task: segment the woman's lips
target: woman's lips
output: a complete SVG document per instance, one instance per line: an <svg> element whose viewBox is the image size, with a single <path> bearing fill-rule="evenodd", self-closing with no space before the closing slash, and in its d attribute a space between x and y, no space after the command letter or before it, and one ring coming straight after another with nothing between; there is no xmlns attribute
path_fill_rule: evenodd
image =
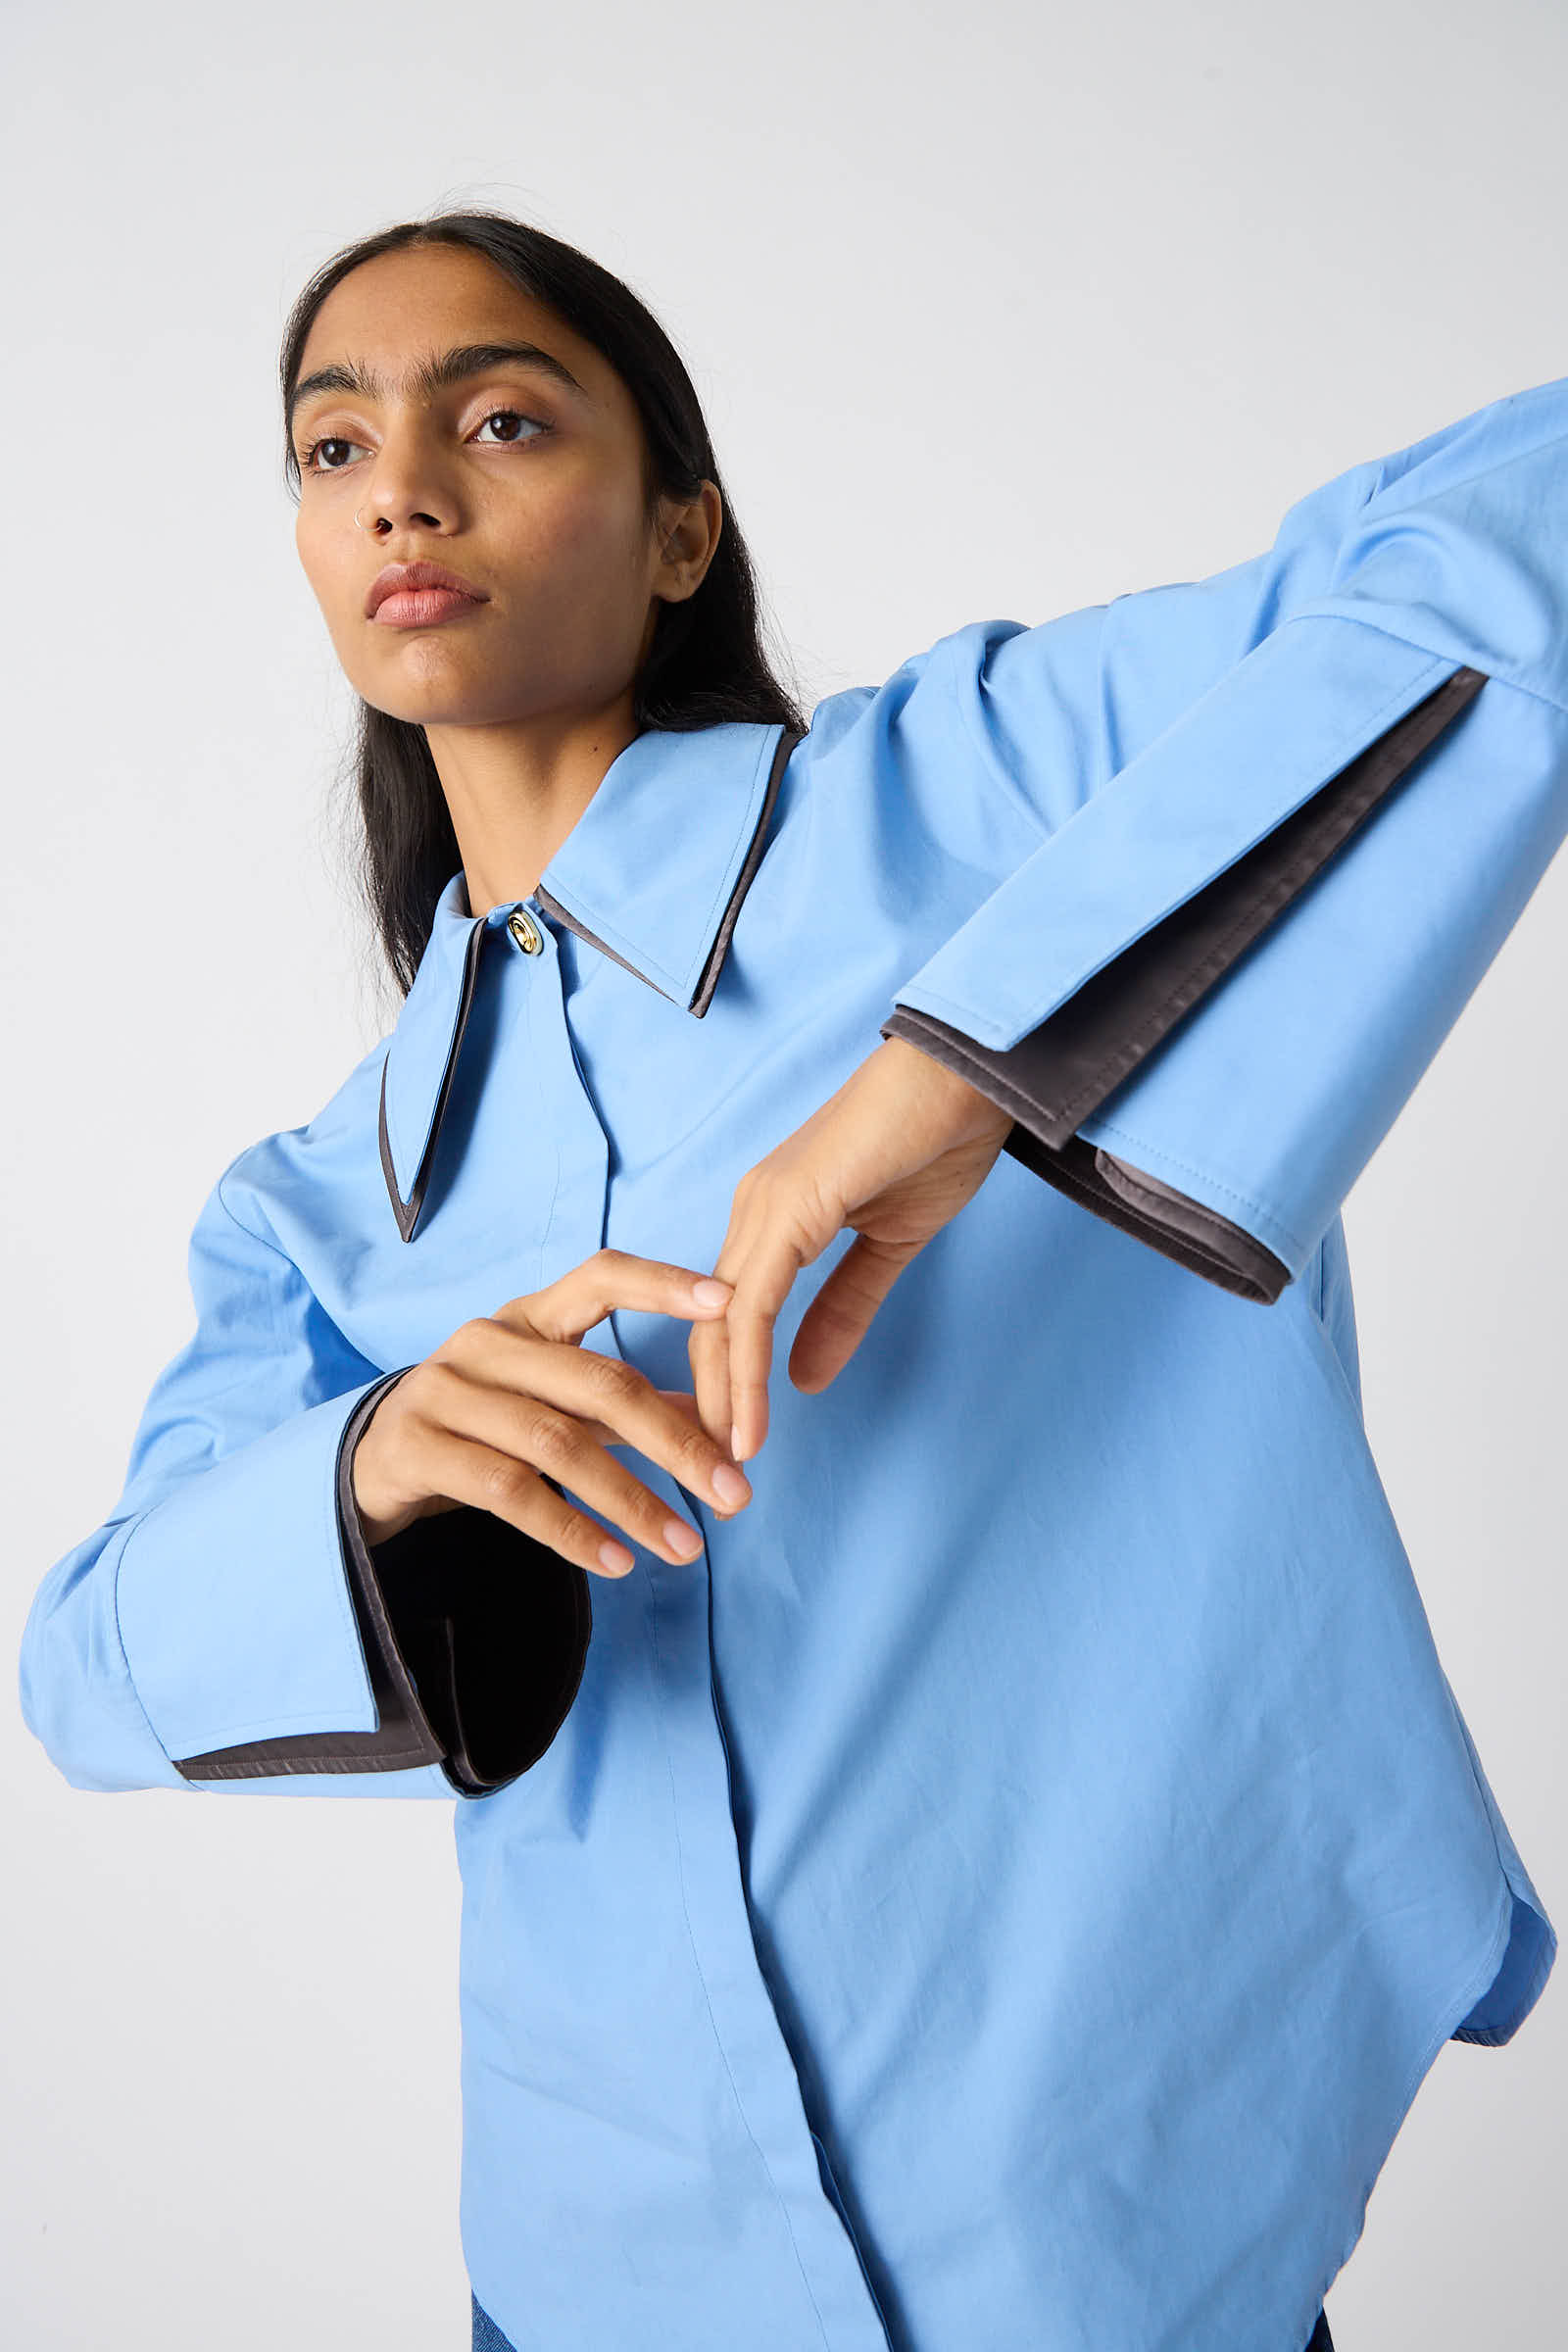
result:
<svg viewBox="0 0 1568 2352"><path fill-rule="evenodd" d="M432 625L464 612L477 609L485 600L446 588L423 588L397 591L382 600L371 617L375 623L404 627Z"/></svg>

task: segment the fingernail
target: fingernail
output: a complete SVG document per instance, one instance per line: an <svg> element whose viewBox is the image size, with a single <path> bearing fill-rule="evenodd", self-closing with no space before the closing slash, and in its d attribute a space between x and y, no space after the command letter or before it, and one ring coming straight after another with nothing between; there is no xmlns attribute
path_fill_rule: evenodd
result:
<svg viewBox="0 0 1568 2352"><path fill-rule="evenodd" d="M665 1525L665 1538L670 1546L683 1556L690 1557L701 1547L701 1537L697 1530L676 1518L669 1518Z"/></svg>
<svg viewBox="0 0 1568 2352"><path fill-rule="evenodd" d="M730 1452L738 1461L741 1456L741 1444L740 1433L738 1425L732 1425L730 1436Z"/></svg>
<svg viewBox="0 0 1568 2352"><path fill-rule="evenodd" d="M720 1501L737 1504L747 1500L751 1492L750 1484L742 1472L728 1464L719 1464L713 1471L711 1481L713 1491Z"/></svg>
<svg viewBox="0 0 1568 2352"><path fill-rule="evenodd" d="M705 1305L724 1304L730 1294L730 1285L715 1278L701 1278L692 1285L692 1297L696 1302Z"/></svg>

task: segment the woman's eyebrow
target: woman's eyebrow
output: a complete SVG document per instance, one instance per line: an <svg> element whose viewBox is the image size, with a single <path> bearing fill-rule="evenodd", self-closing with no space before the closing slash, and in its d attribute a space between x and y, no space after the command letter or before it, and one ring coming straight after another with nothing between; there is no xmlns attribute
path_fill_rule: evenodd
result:
<svg viewBox="0 0 1568 2352"><path fill-rule="evenodd" d="M412 397L426 399L437 390L506 366L528 367L553 377L585 398L589 397L580 381L558 356L528 341L499 341L462 345L416 361L407 371L403 386ZM346 393L376 401L387 396L387 381L364 360L330 363L299 380L288 404L288 424L291 431L296 410L306 398L321 392Z"/></svg>

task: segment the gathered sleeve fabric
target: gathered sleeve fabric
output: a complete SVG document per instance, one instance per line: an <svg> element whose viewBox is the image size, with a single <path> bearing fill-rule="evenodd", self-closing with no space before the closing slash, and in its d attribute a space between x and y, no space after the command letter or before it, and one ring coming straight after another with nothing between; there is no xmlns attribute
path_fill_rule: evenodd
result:
<svg viewBox="0 0 1568 2352"><path fill-rule="evenodd" d="M134 1436L122 1491L109 1515L50 1569L35 1595L24 1630L19 1684L24 1719L69 1782L86 1789L261 1788L286 1792L437 1797L487 1794L537 1761L571 1706L586 1656L592 1619L585 1572L492 1514L466 1505L419 1520L373 1549L366 1542L352 1494L352 1450L378 1402L410 1366L377 1370L335 1328L288 1254L230 1211L221 1176L199 1213L188 1253L196 1331L156 1379Z"/></svg>
<svg viewBox="0 0 1568 2352"><path fill-rule="evenodd" d="M956 1070L1014 1117L1004 1150L1082 1204L1237 1295L1270 1303L1308 1264L1345 1197L1417 1084L1568 832L1568 378L1497 400L1384 460L1350 468L1292 507L1270 552L1210 578L1135 593L1037 628L981 623L949 639L949 688L972 752L1035 821L1036 844L898 988L882 1035L902 1037Z"/></svg>

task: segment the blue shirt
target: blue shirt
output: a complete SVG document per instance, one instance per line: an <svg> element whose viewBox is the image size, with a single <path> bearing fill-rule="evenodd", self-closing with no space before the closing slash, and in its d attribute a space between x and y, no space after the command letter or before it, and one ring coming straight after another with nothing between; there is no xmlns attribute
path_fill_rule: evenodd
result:
<svg viewBox="0 0 1568 2352"><path fill-rule="evenodd" d="M976 620L873 684L828 696L801 740L765 724L643 733L621 751L527 900L472 913L454 873L400 1017L309 1123L250 1145L220 1174L191 1237L195 1334L156 1380L115 1508L44 1577L23 1640L24 1717L74 1787L410 1797L453 1802L462 1883L463 2246L479 2302L525 2352L1299 2352L1408 2105L1446 2038L1505 2042L1540 1996L1556 1945L1449 1688L1363 1430L1342 1204L1568 834L1568 378L1513 395L1302 497L1255 560L1046 621ZM628 1446L638 1476L704 1532L701 1556L595 1581L491 1514L465 1506L367 1550L348 1482L353 1444L383 1390L458 1327L611 1248L710 1267L741 1175L824 1102L887 1034L968 1073L1016 1122L985 1185L903 1272L854 1357L818 1396L776 1373L850 1231L798 1280L775 1328L768 1434L730 1520ZM585 1340L666 1388L690 1387L684 1320L616 1310ZM1464 1136L1479 1209L1507 1162Z"/></svg>

